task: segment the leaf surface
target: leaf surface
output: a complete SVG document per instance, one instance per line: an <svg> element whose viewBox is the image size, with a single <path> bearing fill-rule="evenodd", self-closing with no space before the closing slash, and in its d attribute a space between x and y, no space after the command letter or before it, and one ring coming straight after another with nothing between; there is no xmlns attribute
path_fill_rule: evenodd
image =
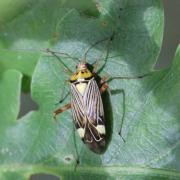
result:
<svg viewBox="0 0 180 180"><path fill-rule="evenodd" d="M31 1L31 6L6 24L0 36L1 56L0 62L1 78L0 88L2 93L0 95L1 118L0 145L0 170L2 178L9 179L13 172L20 178L26 178L35 173L49 173L69 179L89 178L104 179L161 179L178 179L180 175L178 159L179 151L179 99L179 81L180 65L178 61L180 54L179 47L172 67L161 71L154 71L153 68L161 46L163 30L163 10L161 1L130 0L92 1L87 5L81 4L81 1L75 5L69 1L54 1L39 1L35 4ZM64 85L64 80L69 78L56 58L39 50L49 48L55 51L67 53L74 57L82 58L86 49L92 44L98 41L111 36L114 30L116 35L108 48L109 56L105 65L100 73L101 76L108 74L112 76L135 76L150 73L152 74L142 79L121 80L116 78L108 83L111 90L111 96L103 97L106 105L105 109L109 141L106 152L102 155L97 155L90 151L82 142L74 130L70 111L65 112L58 117L57 123L53 121L52 112L57 108L69 102L69 96L61 105L55 106L58 101ZM32 77L31 90L32 99L39 105L38 111L33 111L16 121L19 110L20 96L20 87L22 74ZM103 65L107 49L107 41L100 43L87 54L87 61L92 64L96 59L100 59L99 66ZM77 63L69 58L61 57L62 61L74 72ZM118 134L122 121L123 113L124 117L122 134L126 142L124 143ZM80 164L74 172L77 156L76 147L80 158Z"/></svg>

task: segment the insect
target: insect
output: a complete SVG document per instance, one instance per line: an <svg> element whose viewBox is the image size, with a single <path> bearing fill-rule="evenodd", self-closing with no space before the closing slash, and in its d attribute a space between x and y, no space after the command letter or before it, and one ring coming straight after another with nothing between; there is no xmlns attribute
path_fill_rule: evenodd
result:
<svg viewBox="0 0 180 180"><path fill-rule="evenodd" d="M95 79L95 73L91 72L88 67L88 65L85 61L81 61L77 66L76 72L71 76L69 82L70 82L71 96L71 103L66 105L62 108L59 109L54 112L54 118L58 114L70 108L72 109L72 113L75 125L75 126L80 137L84 143L88 145L91 150L97 153L101 153L105 146L105 136L106 132L105 127L105 123L104 110L101 95L107 88L108 87L106 83L102 84L101 88L99 90L99 87Z"/></svg>
<svg viewBox="0 0 180 180"><path fill-rule="evenodd" d="M103 103L102 101L101 94L108 88L108 84L101 77L100 81L97 81L96 62L92 69L91 65L87 63L86 58L86 54L85 58L78 63L76 67L76 71L71 75L69 79L71 96L71 102L63 107L54 111L53 115L55 119L58 114L63 112L68 109L72 108L72 114L75 126L78 133L83 142L94 152L99 154L103 152L106 144L105 136L106 136L105 120L104 113ZM108 39L112 42L113 36ZM56 55L52 51L48 51L50 52ZM108 40L107 39L101 40L103 41ZM88 49L85 54L89 51ZM96 45L97 43L93 44Z"/></svg>
<svg viewBox="0 0 180 180"><path fill-rule="evenodd" d="M68 72L71 74L69 80L70 86L71 102L60 108L54 111L53 115L55 119L57 115L71 108L74 122L77 131L80 137L85 144L95 153L100 154L104 152L106 144L106 132L104 110L101 95L104 92L108 89L108 85L105 77L98 80L99 77L96 71L96 63L93 65L88 64L86 60L86 56L89 50L94 46L103 41L108 40L108 46L112 41L114 37L114 32L113 35L110 37L97 42L93 45L87 50L83 59L77 64L75 72ZM114 77L110 80L117 79L132 79L141 78L147 75L132 77ZM60 57L55 54L59 52L55 52L47 50L52 54L58 58ZM66 71L70 71L64 63L60 60L64 67ZM108 57L108 50L106 54L106 60ZM69 56L68 54L65 55ZM122 129L122 124L121 127Z"/></svg>

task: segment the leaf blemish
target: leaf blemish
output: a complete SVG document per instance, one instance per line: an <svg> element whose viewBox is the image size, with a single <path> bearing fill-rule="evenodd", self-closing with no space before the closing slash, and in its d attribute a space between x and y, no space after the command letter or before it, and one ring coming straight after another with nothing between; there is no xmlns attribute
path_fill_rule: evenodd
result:
<svg viewBox="0 0 180 180"><path fill-rule="evenodd" d="M74 159L73 155L69 155L64 157L64 161L65 163L69 163L74 160Z"/></svg>

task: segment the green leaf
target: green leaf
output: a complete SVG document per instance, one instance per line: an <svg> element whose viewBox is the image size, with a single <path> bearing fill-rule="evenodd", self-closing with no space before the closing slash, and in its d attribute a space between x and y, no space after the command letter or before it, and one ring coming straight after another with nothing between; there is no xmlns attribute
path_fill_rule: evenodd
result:
<svg viewBox="0 0 180 180"><path fill-rule="evenodd" d="M95 8L95 4L90 0L89 3L85 3L82 0L75 4L70 1L53 0L52 2L47 1L23 0L9 0L5 1L0 1L0 28L1 32L0 37L0 72L8 69L13 68L17 69L27 76L32 76L33 71L37 61L40 55L39 50L44 49L49 47L49 42L52 43L59 41L60 35L59 27L61 24L61 22L73 7L77 8L81 13L97 16L98 12Z"/></svg>
<svg viewBox="0 0 180 180"><path fill-rule="evenodd" d="M4 32L8 32L8 34L1 33L0 37L1 55L4 59L0 60L1 68L0 91L0 111L2 115L0 121L0 173L3 178L11 179L13 173L22 179L36 173L50 173L66 179L78 179L82 178L91 179L174 179L179 179L179 136L179 125L178 121L180 104L178 100L179 96L178 92L180 84L179 77L180 65L178 61L180 54L180 47L177 52L174 63L171 68L161 71L152 71L161 46L163 30L163 12L161 0L154 0L148 1L131 0L95 1L86 6L78 3L74 9L70 1L54 1L39 1L31 6L20 15L15 17L5 28ZM64 84L64 80L70 78L64 72L57 59L39 51L44 48L50 48L56 51L68 53L72 56L81 58L88 47L99 40L111 36L113 31L117 32L109 50L109 57L105 66L101 72L101 76L108 73L112 76L135 76L151 72L152 75L139 80L114 80L109 83L111 91L111 97L105 96L106 103L105 110L110 114L106 118L108 130L109 143L106 152L102 155L97 155L90 151L81 141L77 134L74 135L72 116L69 111L65 112L58 117L57 123L53 122L52 113L58 106L53 105L58 102ZM19 110L21 73L32 77L31 92L32 98L39 104L39 110L31 112L15 122ZM105 57L106 47L106 41L92 49L88 54L87 59L89 63L93 63L96 59ZM70 69L75 70L76 62L62 57L63 62L67 64ZM118 134L124 111L125 113L122 134L126 141L125 144ZM80 157L80 165L74 170L76 163L76 146ZM125 93L125 102L123 101L122 88ZM70 101L68 97L60 106ZM103 59L98 63L102 65ZM14 68L18 70L5 70ZM37 51L27 51L32 49Z"/></svg>

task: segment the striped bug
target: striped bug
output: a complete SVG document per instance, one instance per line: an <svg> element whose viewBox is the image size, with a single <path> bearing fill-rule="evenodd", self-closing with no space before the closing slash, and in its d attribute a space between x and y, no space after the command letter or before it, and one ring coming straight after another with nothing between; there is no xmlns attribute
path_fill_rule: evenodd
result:
<svg viewBox="0 0 180 180"><path fill-rule="evenodd" d="M55 52L48 49L46 50L61 61L61 63L65 69L65 71L69 73L70 77L68 81L70 85L71 102L53 112L53 116L56 120L57 115L71 108L74 122L77 131L80 137L85 144L95 153L100 154L104 152L106 144L106 130L104 112L103 104L101 94L107 90L108 86L107 81L115 79L133 79L142 78L148 74L134 77L111 77L107 78L107 77L102 78L98 76L98 71L96 71L97 63L95 63L92 65L88 64L86 58L87 54L91 48L104 41L108 41L105 62L103 66L105 65L108 58L108 48L114 37L114 33L109 37L95 43L85 52L84 57L76 66L76 71L72 72L64 63L57 54L65 55L70 58L76 59L65 53ZM121 126L119 134L124 141L123 137L121 136L121 132L123 120L122 121ZM61 103L63 99L63 95L59 103ZM100 78L100 80L96 79Z"/></svg>
<svg viewBox="0 0 180 180"><path fill-rule="evenodd" d="M91 48L95 46L99 43L108 40L108 47L114 36L114 33L112 36L99 41L94 44L85 52L83 60L82 60L77 64L75 73L71 72L69 68L63 63L66 72L68 71L70 75L70 79L68 81L70 84L71 103L65 105L65 106L54 111L53 116L56 120L57 115L71 108L72 110L72 114L76 129L80 137L85 144L94 152L99 154L103 152L106 144L105 139L106 134L105 121L103 104L101 94L108 88L108 84L103 80L106 78L100 78L100 82L97 82L97 71L96 73L97 61L93 66L87 63L86 58L87 54ZM53 52L48 49L47 51L55 56L62 62L56 54L57 52ZM62 98L63 100L63 95Z"/></svg>

